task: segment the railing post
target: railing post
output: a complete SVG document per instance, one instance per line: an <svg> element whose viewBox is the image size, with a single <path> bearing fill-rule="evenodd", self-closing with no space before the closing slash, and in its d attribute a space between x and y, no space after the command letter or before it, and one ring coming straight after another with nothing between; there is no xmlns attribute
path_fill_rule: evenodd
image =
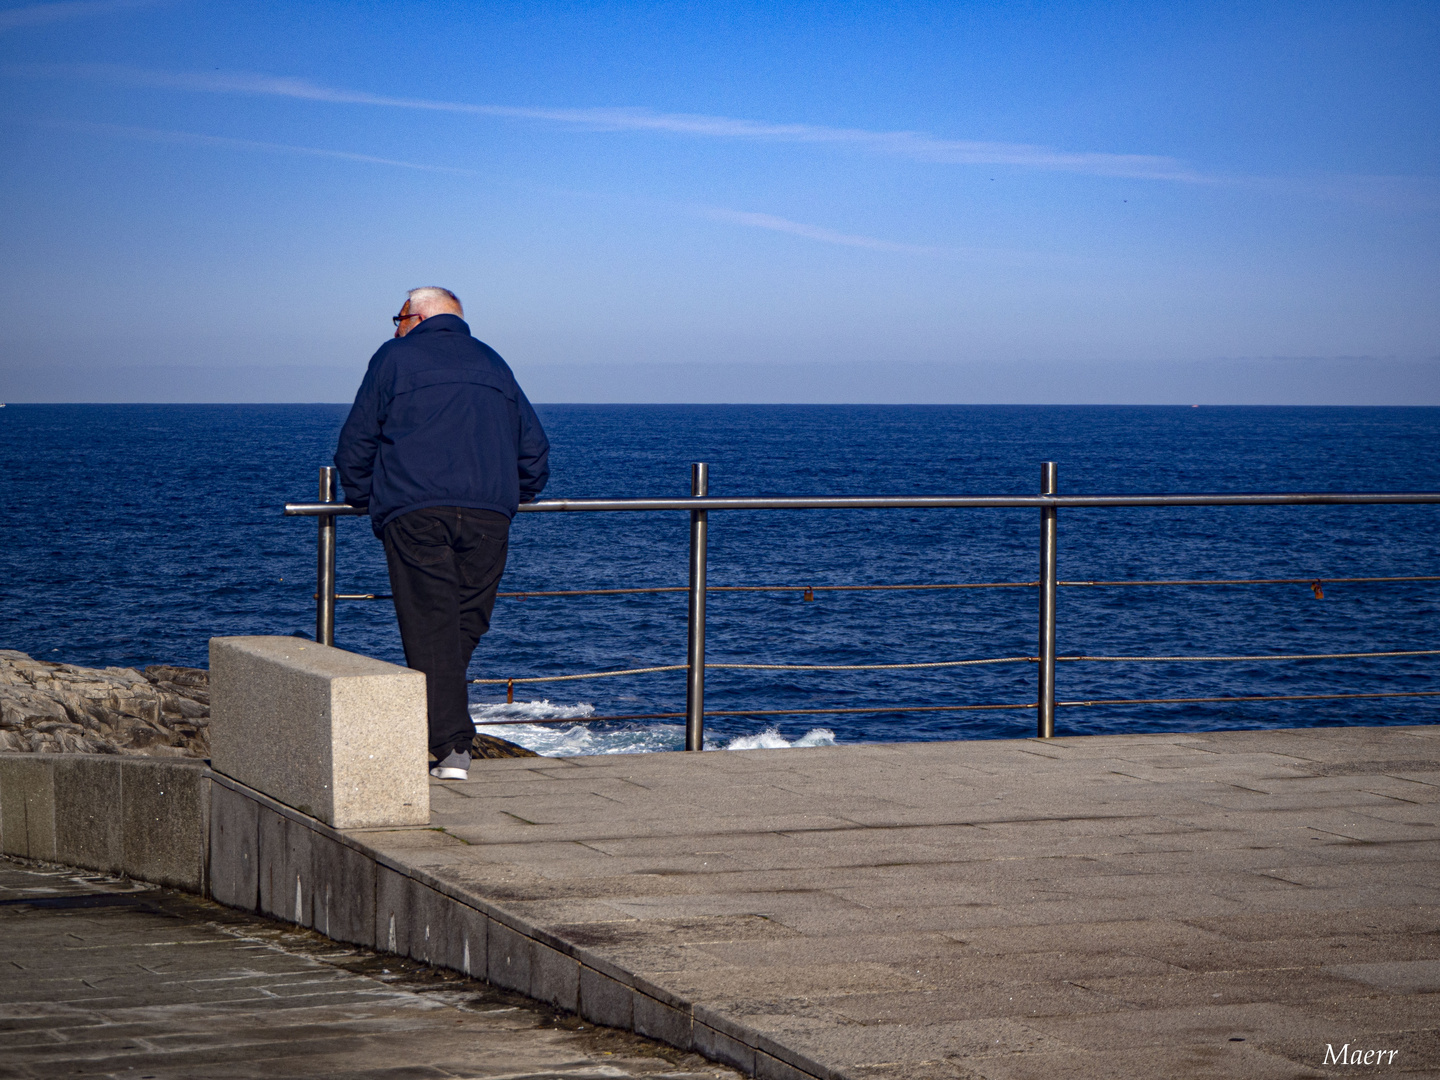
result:
<svg viewBox="0 0 1440 1080"><path fill-rule="evenodd" d="M335 582L335 556L336 520L333 514L318 515L317 572L316 641L326 645L334 646ZM329 503L336 502L337 470L330 465L319 469L318 502Z"/></svg>
<svg viewBox="0 0 1440 1080"><path fill-rule="evenodd" d="M1055 507L1042 507L1041 512L1039 586L1039 617L1037 709L1037 737L1050 738L1054 736L1055 690L1056 610L1057 550L1057 511ZM1044 462L1042 466L1041 495L1057 494L1057 467L1055 462Z"/></svg>
<svg viewBox="0 0 1440 1080"><path fill-rule="evenodd" d="M690 536L687 671L687 696L685 750L698 751L703 750L704 722L705 622L707 556L707 512L703 510L691 511ZM692 463L692 497L708 495L708 464Z"/></svg>

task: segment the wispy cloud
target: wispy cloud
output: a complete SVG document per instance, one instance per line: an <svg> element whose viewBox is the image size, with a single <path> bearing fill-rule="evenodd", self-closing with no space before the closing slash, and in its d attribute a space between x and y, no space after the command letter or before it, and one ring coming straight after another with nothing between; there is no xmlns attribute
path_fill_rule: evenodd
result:
<svg viewBox="0 0 1440 1080"><path fill-rule="evenodd" d="M789 234L828 244L882 251L932 255L946 253L946 249L893 242L871 237L843 233L826 228L793 221L769 214L739 211L713 207L703 207L698 210L703 216L720 221Z"/></svg>
<svg viewBox="0 0 1440 1080"><path fill-rule="evenodd" d="M371 155L329 149L224 137L144 127L80 122L60 122L30 121L43 126L154 142L242 151L285 154L329 158L424 171L473 176L478 175L474 170L406 161Z"/></svg>
<svg viewBox="0 0 1440 1080"><path fill-rule="evenodd" d="M151 6L158 0L66 0L62 2L28 5L0 10L0 32L12 29L80 18L106 15L140 7Z"/></svg>
<svg viewBox="0 0 1440 1080"><path fill-rule="evenodd" d="M942 139L914 131L876 131L805 124L776 123L705 115L659 112L641 108L540 108L454 102L390 96L332 88L306 80L249 73L191 73L154 71L111 65L9 65L0 70L12 77L93 79L112 83L198 92L273 96L312 101L440 112L551 123L594 131L645 131L696 137L844 147L918 161L948 164L997 165L1113 177L1211 184L1219 178L1202 174L1179 160L1163 156L1065 151L1039 145Z"/></svg>
<svg viewBox="0 0 1440 1080"><path fill-rule="evenodd" d="M413 162L360 153L137 126L71 121L30 121L40 126L150 142L248 152L274 153L329 158L417 170L471 176L479 175L475 170ZM705 206L694 209L703 217L727 223L785 233L828 244L881 251L931 255L947 253L946 249L894 242L860 235L848 234L822 227L793 221L773 215Z"/></svg>

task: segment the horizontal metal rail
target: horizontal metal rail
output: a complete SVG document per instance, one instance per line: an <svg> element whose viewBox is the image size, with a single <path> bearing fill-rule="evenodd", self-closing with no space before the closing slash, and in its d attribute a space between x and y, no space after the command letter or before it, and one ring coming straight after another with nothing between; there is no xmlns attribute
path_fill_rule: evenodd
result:
<svg viewBox="0 0 1440 1080"><path fill-rule="evenodd" d="M1056 706L1151 704L1440 696L1440 691L1056 701L1054 678L1056 662L1248 662L1440 655L1440 650L1239 656L1057 656L1055 646L1055 595L1057 587L1084 587L1308 585L1321 600L1324 584L1440 581L1440 575L1330 578L1186 579L1122 581L1058 580L1055 551L1057 509L1167 507L1325 505L1440 505L1440 492L1321 492L1063 495L1057 492L1055 463L1043 463L1041 492L1027 495L842 496L710 496L704 464L692 466L692 495L678 498L550 499L520 505L520 513L567 512L679 511L690 514L690 587L650 587L501 593L507 598L605 596L687 592L690 603L688 660L687 664L559 676L472 680L479 683L506 684L512 701L515 684L611 677L680 670L688 671L686 713L507 721L493 723L578 723L628 719L686 719L686 749L700 749L704 716L771 716L857 713L938 712L1036 708L1039 736L1052 736ZM756 585L708 586L705 580L706 513L711 510L758 510L961 509L966 508L1041 510L1041 573L1036 581L873 585ZM808 602L819 592L937 591L979 588L1037 588L1039 593L1040 656L896 664L850 665L706 664L703 644L705 595L711 592L800 592ZM706 667L777 671L882 671L1024 662L1040 664L1037 700L1033 703L713 711L703 708L703 678ZM332 645L334 601L392 599L386 593L334 593L334 526L337 518L366 516L369 509L335 502L335 469L322 468L318 502L285 504L284 515L318 518L320 540L317 579L317 640Z"/></svg>
<svg viewBox="0 0 1440 1080"><path fill-rule="evenodd" d="M1135 507L1337 505L1440 504L1440 492L1297 492L1293 493L1217 493L1169 494L877 496L801 496L797 497L709 496L671 498L557 499L520 504L520 513L554 512L683 511L736 510L1006 508L1106 508ZM285 516L363 516L369 509L338 503L286 503Z"/></svg>

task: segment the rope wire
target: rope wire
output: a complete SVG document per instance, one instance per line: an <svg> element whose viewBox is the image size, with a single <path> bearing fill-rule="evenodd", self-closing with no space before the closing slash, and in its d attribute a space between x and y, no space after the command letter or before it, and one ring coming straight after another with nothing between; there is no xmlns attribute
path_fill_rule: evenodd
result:
<svg viewBox="0 0 1440 1080"><path fill-rule="evenodd" d="M1345 583L1440 582L1440 575L1430 576L1326 577L1248 579L1166 579L1123 581L1089 580L1061 580L1055 583L1060 587L1086 587L1250 585L1300 584L1312 586ZM803 592L808 599L818 592L889 591L935 591L998 588L1037 588L1039 581L1016 582L862 585L781 585L707 586L707 592ZM680 593L689 592L686 586L499 592L496 597L516 599ZM372 593L336 594L335 600L393 600L392 594Z"/></svg>
<svg viewBox="0 0 1440 1080"><path fill-rule="evenodd" d="M741 670L845 671L892 670L957 667L1030 662L1039 662L1037 657L1024 656L954 661L858 665L807 665L785 664L707 663L706 668Z"/></svg>
<svg viewBox="0 0 1440 1080"><path fill-rule="evenodd" d="M1194 697L1151 699L1104 699L1056 702L1057 707L1071 706L1231 702L1328 700L1409 697L1427 697L1440 696L1440 691L1413 691L1409 692L1382 692L1292 695L1255 695Z"/></svg>
<svg viewBox="0 0 1440 1080"><path fill-rule="evenodd" d="M706 663L706 669L825 671L851 671L938 668L1030 662L1038 662L1036 657L1009 657L956 661L861 665L802 665L723 663ZM688 669L688 665L682 664L579 674L531 677L474 679L472 683L494 685L576 680L640 674Z"/></svg>
<svg viewBox="0 0 1440 1080"><path fill-rule="evenodd" d="M530 677L477 679L470 680L473 684L498 685L545 682L570 681L683 670L687 670L688 664L649 667L623 670L562 675Z"/></svg>
<svg viewBox="0 0 1440 1080"><path fill-rule="evenodd" d="M1079 587L1161 586L1297 584L1306 585L1352 583L1411 582L1440 581L1440 576L1392 576L1388 577L1347 577L1343 578L1325 577L1250 579L1169 579L1122 581L1076 580L1057 581L1057 585Z"/></svg>
<svg viewBox="0 0 1440 1080"><path fill-rule="evenodd" d="M1417 656L1440 655L1440 650L1410 650L1406 651L1357 652L1317 654L1237 655L1197 656L1094 656L1088 655L1056 656L1056 662L1094 661L1117 662L1212 662L1279 661L1325 659Z"/></svg>
<svg viewBox="0 0 1440 1080"><path fill-rule="evenodd" d="M1056 662L1098 661L1111 662L1229 662L1401 657L1440 655L1440 650L1409 650L1403 651L1354 652L1340 653L1212 656L1092 656L1088 655L1056 656ZM809 665L785 664L707 663L706 669L800 671L861 671L929 669L1019 663L1039 663L1039 657L1025 656L952 661L859 665ZM685 670L688 665L681 664L578 674L506 678L472 679L473 684L498 685L569 681Z"/></svg>
<svg viewBox="0 0 1440 1080"><path fill-rule="evenodd" d="M1031 709L1037 707L1033 703L925 706L849 707L760 710L704 710L705 717L733 716L738 717L798 715L820 715L866 713L891 713L938 712ZM687 714L682 712L653 714L635 714L507 721L482 719L475 720L478 726L511 726L529 724L584 723L611 721L655 720L666 719L684 719Z"/></svg>
<svg viewBox="0 0 1440 1080"><path fill-rule="evenodd" d="M965 589L1037 587L1038 581L1019 582L946 583L938 584L841 585L747 585L727 586L707 585L707 592L800 592L804 593L850 591L952 590ZM688 592L688 586L646 587L582 590L559 590L497 593L498 597L518 598L648 594Z"/></svg>
<svg viewBox="0 0 1440 1080"><path fill-rule="evenodd" d="M1337 694L1224 696L1138 699L1101 699L1056 702L1057 707L1073 707L1111 705L1204 703L1326 700L1440 696L1440 691L1345 693ZM869 714L1035 709L1036 704L1027 703L970 705L846 707L772 710L705 710L705 717L733 716L737 717L794 715ZM687 713L670 713L507 720L478 719L479 727L591 723L613 721L684 719Z"/></svg>

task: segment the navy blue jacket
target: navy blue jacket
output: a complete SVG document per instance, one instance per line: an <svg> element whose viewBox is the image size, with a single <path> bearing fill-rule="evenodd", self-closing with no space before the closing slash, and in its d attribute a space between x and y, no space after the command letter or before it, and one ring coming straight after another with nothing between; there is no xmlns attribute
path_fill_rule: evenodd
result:
<svg viewBox="0 0 1440 1080"><path fill-rule="evenodd" d="M369 507L376 535L395 516L426 507L457 506L495 511L513 517L519 502L533 501L548 481L548 442L537 416L501 356L471 335L467 323L455 315L441 314L425 319L405 336L384 343L372 358L340 436L335 460L348 504Z"/></svg>

